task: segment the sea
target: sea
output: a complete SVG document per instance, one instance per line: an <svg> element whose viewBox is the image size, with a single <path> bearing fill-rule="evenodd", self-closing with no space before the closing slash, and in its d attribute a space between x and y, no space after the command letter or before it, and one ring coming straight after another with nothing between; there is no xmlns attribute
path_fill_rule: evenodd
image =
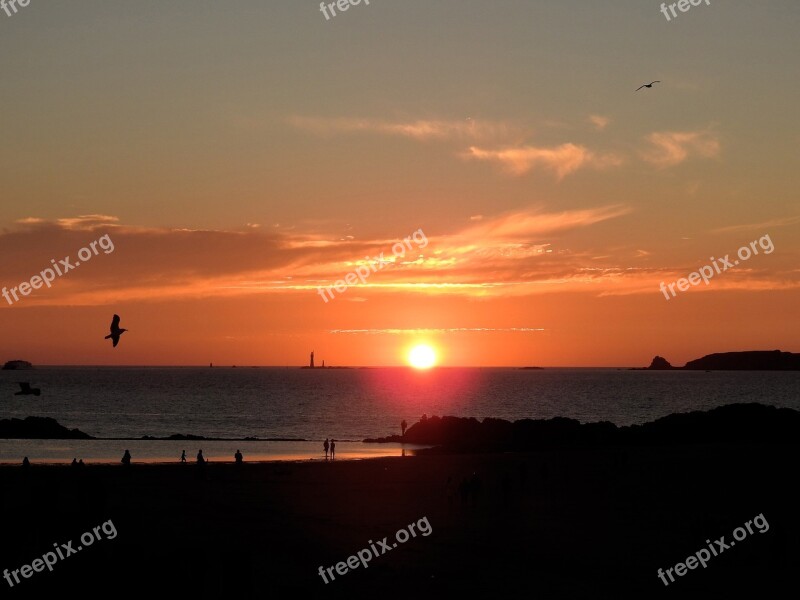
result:
<svg viewBox="0 0 800 600"><path fill-rule="evenodd" d="M247 461L323 459L322 442L325 438L337 439L337 459L356 459L413 453L415 446L395 444L364 444L363 439L399 434L402 420L411 425L425 415L507 419L567 417L583 422L610 421L618 425L644 423L672 413L705 410L730 403L755 402L800 410L800 372L734 371L653 371L607 368L436 368L424 371L401 367L383 368L308 369L275 367L44 367L29 370L0 371L0 420L32 416L51 417L67 428L75 428L100 439L87 441L55 440L0 440L0 463L20 463L24 455L35 463L64 463L78 457L86 462L119 462L125 449L130 450L134 462L175 462L184 450L191 462L201 448L205 457L213 461L232 461L235 450L241 450ZM141 440L142 436L167 437L177 433L223 439L212 441ZM23 381L41 390L41 396L14 396ZM249 437L259 441L234 441Z"/></svg>

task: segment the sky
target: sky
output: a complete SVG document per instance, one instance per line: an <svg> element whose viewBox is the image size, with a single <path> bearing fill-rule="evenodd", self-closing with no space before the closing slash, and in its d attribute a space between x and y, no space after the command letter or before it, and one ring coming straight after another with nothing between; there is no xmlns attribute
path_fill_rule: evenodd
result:
<svg viewBox="0 0 800 600"><path fill-rule="evenodd" d="M800 4L793 0L704 2L667 20L655 0L496 0L371 0L327 18L312 0L166 1L79 0L65 4L33 0L9 16L0 10L0 287L0 360L25 359L37 364L114 365L300 365L312 350L329 365L402 365L414 344L432 344L441 366L646 366L656 354L678 365L708 353L741 350L798 350L800 127L797 120ZM72 268L47 284L32 279L67 257ZM127 330L116 349L104 338L114 313ZM714 275L681 291L675 283L707 265ZM720 269L722 257L732 264L742 246L760 251L732 267Z"/></svg>

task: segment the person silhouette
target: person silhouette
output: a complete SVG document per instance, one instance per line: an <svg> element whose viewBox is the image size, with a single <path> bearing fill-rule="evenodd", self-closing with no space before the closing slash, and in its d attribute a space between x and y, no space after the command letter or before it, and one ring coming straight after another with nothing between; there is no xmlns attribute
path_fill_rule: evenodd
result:
<svg viewBox="0 0 800 600"><path fill-rule="evenodd" d="M25 468L30 467L30 463L28 457L26 456L23 458L22 465Z"/></svg>
<svg viewBox="0 0 800 600"><path fill-rule="evenodd" d="M202 449L200 449L197 455L197 461L198 465L202 465L206 462L203 456Z"/></svg>
<svg viewBox="0 0 800 600"><path fill-rule="evenodd" d="M82 459L80 459L78 463L78 467L84 467L85 465Z"/></svg>
<svg viewBox="0 0 800 600"><path fill-rule="evenodd" d="M335 440L331 438L330 447L330 454L332 461L335 457Z"/></svg>
<svg viewBox="0 0 800 600"><path fill-rule="evenodd" d="M407 423L404 419L401 423L402 435L404 438L407 427Z"/></svg>
<svg viewBox="0 0 800 600"><path fill-rule="evenodd" d="M76 467L78 466L77 459L75 458L73 458L73 460L71 464L72 467ZM124 459L123 457L123 461L124 463Z"/></svg>
<svg viewBox="0 0 800 600"><path fill-rule="evenodd" d="M186 457L186 453L184 449L182 452L182 455L179 462L184 463L186 463L187 462Z"/></svg>
<svg viewBox="0 0 800 600"><path fill-rule="evenodd" d="M126 449L123 456L121 461L123 465L130 466L131 462L131 455L128 449Z"/></svg>
<svg viewBox="0 0 800 600"><path fill-rule="evenodd" d="M326 438L323 445L325 455L325 459L329 458L328 457L329 448L330 446L328 438Z"/></svg>
<svg viewBox="0 0 800 600"><path fill-rule="evenodd" d="M239 449L238 448L234 456L236 464L242 464L243 460L243 456Z"/></svg>

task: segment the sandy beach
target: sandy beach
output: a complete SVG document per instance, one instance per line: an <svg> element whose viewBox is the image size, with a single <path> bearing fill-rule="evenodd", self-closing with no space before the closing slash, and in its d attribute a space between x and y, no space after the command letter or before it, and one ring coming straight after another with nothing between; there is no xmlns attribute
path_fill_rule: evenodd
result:
<svg viewBox="0 0 800 600"><path fill-rule="evenodd" d="M60 466L0 467L1 502L7 516L0 568L14 569L109 519L118 531L117 539L100 541L55 566L53 572L35 573L9 591L19 597L35 597L67 587L97 598L114 589L129 594L178 594L197 597L426 598L454 597L485 598L508 597L522 592L538 598L733 597L747 589L766 591L789 582L800 557L797 492L794 488L797 446L720 445L536 452L525 454L445 455L334 462L195 465L86 466L83 470ZM706 545L704 540L725 535L762 513L770 530L750 535L737 546L665 587L656 570L671 567ZM335 565L386 536L391 545L397 531L426 517L432 532L417 536L343 575L336 574ZM462 498L458 484L475 474L481 489ZM317 571L334 566L335 579L326 584Z"/></svg>

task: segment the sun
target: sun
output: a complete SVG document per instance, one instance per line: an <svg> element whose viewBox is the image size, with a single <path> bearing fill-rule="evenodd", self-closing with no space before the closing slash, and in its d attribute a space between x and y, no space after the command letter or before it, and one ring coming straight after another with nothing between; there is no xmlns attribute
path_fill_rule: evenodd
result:
<svg viewBox="0 0 800 600"><path fill-rule="evenodd" d="M432 347L426 344L420 344L413 347L408 354L408 361L411 366L417 369L427 369L433 367L436 363L436 353Z"/></svg>

